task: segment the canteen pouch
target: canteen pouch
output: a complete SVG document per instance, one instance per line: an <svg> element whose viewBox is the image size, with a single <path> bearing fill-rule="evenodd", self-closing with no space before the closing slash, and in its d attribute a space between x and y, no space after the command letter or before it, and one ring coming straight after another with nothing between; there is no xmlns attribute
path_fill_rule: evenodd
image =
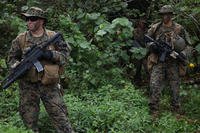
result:
<svg viewBox="0 0 200 133"><path fill-rule="evenodd" d="M183 64L179 64L178 69L179 67L179 76L181 76L181 77L186 75L187 70L187 66Z"/></svg>
<svg viewBox="0 0 200 133"><path fill-rule="evenodd" d="M150 72L155 64L157 64L158 60L158 56L156 54L152 53L148 56L147 61L147 68L149 72Z"/></svg>
<svg viewBox="0 0 200 133"><path fill-rule="evenodd" d="M54 84L58 83L59 79L59 65L48 65L50 64L44 66L44 74L41 80L42 84L47 85L52 84Z"/></svg>

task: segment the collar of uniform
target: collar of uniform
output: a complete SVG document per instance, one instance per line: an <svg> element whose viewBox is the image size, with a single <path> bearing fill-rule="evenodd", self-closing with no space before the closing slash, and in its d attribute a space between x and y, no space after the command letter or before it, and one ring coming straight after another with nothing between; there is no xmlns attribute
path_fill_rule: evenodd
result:
<svg viewBox="0 0 200 133"><path fill-rule="evenodd" d="M28 32L27 30L26 42L32 42L33 44L34 40L35 36L34 38L29 30ZM45 28L44 30L44 34L40 37L45 38L43 40L44 42L48 40L49 38L47 34L47 32Z"/></svg>

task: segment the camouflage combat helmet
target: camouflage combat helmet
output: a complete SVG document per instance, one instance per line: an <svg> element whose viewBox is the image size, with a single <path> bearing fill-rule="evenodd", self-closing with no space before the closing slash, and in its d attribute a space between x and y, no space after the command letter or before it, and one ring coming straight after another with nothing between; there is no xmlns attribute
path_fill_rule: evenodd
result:
<svg viewBox="0 0 200 133"><path fill-rule="evenodd" d="M162 7L161 8L159 11L159 14L164 14L169 13L173 14L174 13L171 5L165 5Z"/></svg>
<svg viewBox="0 0 200 133"><path fill-rule="evenodd" d="M186 45L185 41L182 37L178 36L177 36L175 40L173 41L174 49L178 52L180 52L185 49Z"/></svg>
<svg viewBox="0 0 200 133"><path fill-rule="evenodd" d="M41 18L46 20L47 19L45 15L45 10L44 12L41 8L35 7L30 7L29 11L28 9L26 13L22 13L20 14L26 17L30 17L33 16Z"/></svg>

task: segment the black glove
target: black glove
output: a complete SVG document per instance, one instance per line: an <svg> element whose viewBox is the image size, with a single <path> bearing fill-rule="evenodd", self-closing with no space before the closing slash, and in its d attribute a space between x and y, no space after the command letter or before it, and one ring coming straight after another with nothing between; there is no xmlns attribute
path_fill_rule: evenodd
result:
<svg viewBox="0 0 200 133"><path fill-rule="evenodd" d="M159 49L156 44L151 44L149 48L151 49L149 50L155 53L159 53Z"/></svg>
<svg viewBox="0 0 200 133"><path fill-rule="evenodd" d="M51 60L53 58L53 54L52 51L48 50L44 50L42 55L40 59Z"/></svg>

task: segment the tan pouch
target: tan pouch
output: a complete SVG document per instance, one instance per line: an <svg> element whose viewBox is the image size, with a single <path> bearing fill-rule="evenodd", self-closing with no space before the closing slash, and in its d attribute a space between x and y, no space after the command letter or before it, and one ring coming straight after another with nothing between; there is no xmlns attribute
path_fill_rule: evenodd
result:
<svg viewBox="0 0 200 133"><path fill-rule="evenodd" d="M58 83L59 79L59 66L57 65L48 65L50 64L44 66L44 74L41 81L42 83L42 84L46 85Z"/></svg>
<svg viewBox="0 0 200 133"><path fill-rule="evenodd" d="M179 64L179 76L185 76L186 75L187 67L187 66L183 64Z"/></svg>
<svg viewBox="0 0 200 133"><path fill-rule="evenodd" d="M158 58L158 56L156 54L152 53L148 56L147 61L147 67L148 71L152 71L151 70L153 66L153 65L157 64Z"/></svg>

